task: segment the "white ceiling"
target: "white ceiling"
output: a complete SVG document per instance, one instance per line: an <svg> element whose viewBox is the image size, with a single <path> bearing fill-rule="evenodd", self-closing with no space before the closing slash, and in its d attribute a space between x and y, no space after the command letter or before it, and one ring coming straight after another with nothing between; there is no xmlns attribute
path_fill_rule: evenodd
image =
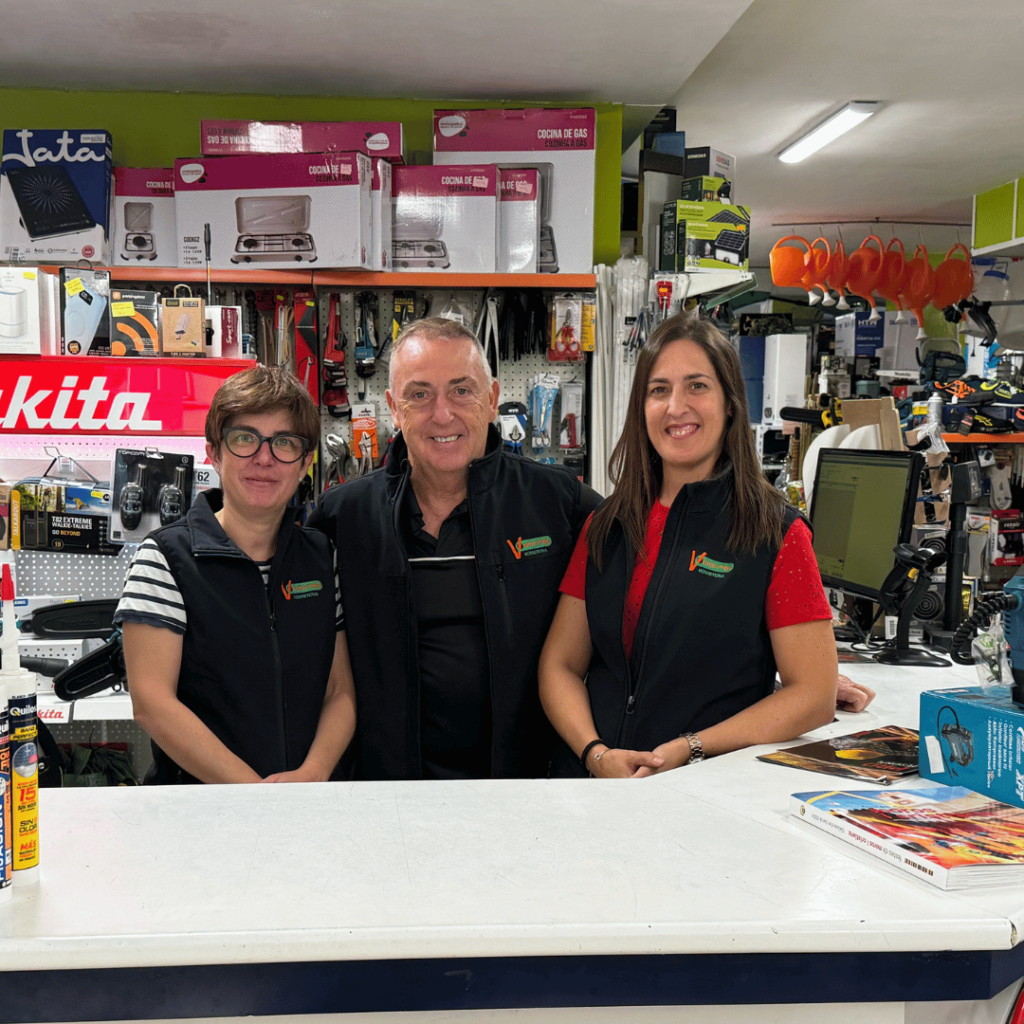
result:
<svg viewBox="0 0 1024 1024"><path fill-rule="evenodd" d="M882 235L891 235L889 220L970 221L970 195L1024 173L1024 105L1019 84L1024 27L1023 0L995 0L973 5L956 0L517 0L513 3L458 0L391 0L377 5L343 0L134 0L47 0L44 5L0 0L0 86L53 88L482 99L624 102L625 142L630 142L660 105L675 105L691 145L711 144L738 157L735 199L752 207L753 264L766 265L768 249L791 223L809 222L834 237L835 222L880 218ZM787 143L850 99L883 100L884 109L848 135L801 165L783 165L774 155ZM921 233L934 248L956 241L955 229ZM843 234L853 248L866 233L865 225L850 225ZM916 229L896 225L896 234L916 244Z"/></svg>

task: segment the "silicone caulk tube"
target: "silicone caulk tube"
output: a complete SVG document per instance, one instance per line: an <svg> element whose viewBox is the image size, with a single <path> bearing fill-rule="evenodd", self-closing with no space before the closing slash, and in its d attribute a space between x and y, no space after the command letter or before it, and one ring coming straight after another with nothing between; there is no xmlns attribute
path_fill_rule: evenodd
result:
<svg viewBox="0 0 1024 1024"><path fill-rule="evenodd" d="M0 599L3 603L3 633L0 639L3 663L0 673L0 685L6 689L9 733L11 828L13 859L13 886L36 883L39 877L38 765L36 687L35 674L21 669L18 651L18 634L14 619L14 583L10 564L4 562L0 583Z"/></svg>
<svg viewBox="0 0 1024 1024"><path fill-rule="evenodd" d="M11 785L7 695L6 687L0 679L0 904L10 899L12 892L13 871L12 854L12 811L11 802L12 790Z"/></svg>

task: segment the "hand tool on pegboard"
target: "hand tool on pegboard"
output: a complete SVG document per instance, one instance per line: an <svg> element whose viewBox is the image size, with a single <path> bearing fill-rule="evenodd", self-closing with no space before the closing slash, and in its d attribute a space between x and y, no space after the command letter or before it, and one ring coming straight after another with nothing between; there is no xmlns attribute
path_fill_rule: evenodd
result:
<svg viewBox="0 0 1024 1024"><path fill-rule="evenodd" d="M295 353L296 375L318 405L320 400L319 387L320 379L318 361L319 346L316 295L312 289L296 289L294 296Z"/></svg>
<svg viewBox="0 0 1024 1024"><path fill-rule="evenodd" d="M323 393L323 404L331 415L336 417L349 416L351 411L347 389L348 381L345 359L348 341L341 324L340 294L331 292L328 299L328 317L323 364L323 374L325 385Z"/></svg>

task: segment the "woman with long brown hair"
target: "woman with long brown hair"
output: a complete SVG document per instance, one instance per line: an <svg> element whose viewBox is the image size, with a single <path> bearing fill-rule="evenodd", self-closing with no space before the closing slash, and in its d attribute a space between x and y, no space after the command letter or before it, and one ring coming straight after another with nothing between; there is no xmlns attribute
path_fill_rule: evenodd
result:
<svg viewBox="0 0 1024 1024"><path fill-rule="evenodd" d="M808 525L763 478L755 453L739 359L726 337L711 323L681 313L659 324L639 356L624 428L611 457L612 496L597 510L579 540L540 662L540 694L546 712L565 743L554 765L555 774L638 778L753 744L786 740L830 721L835 707L837 666L830 612L812 551Z"/></svg>

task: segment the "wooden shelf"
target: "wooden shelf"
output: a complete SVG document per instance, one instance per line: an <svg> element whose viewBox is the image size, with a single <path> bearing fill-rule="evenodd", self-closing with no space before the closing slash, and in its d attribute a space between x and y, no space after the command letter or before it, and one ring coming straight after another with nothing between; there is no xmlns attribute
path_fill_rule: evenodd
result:
<svg viewBox="0 0 1024 1024"><path fill-rule="evenodd" d="M1000 434L972 434L964 435L959 433L945 434L940 435L947 444L954 443L967 443L984 444L992 446L1009 443L1024 443L1024 433L1015 432Z"/></svg>
<svg viewBox="0 0 1024 1024"><path fill-rule="evenodd" d="M274 270L248 266L229 269L211 269L210 280L215 283L246 283L254 285L287 285L368 288L441 288L464 289L505 288L539 288L561 290L590 290L596 287L595 274L468 274L437 272L387 272L316 270L308 268L292 270ZM95 268L109 270L112 281L162 281L204 284L206 280L206 268L147 267L140 265ZM44 268L55 274L60 268L53 266Z"/></svg>

